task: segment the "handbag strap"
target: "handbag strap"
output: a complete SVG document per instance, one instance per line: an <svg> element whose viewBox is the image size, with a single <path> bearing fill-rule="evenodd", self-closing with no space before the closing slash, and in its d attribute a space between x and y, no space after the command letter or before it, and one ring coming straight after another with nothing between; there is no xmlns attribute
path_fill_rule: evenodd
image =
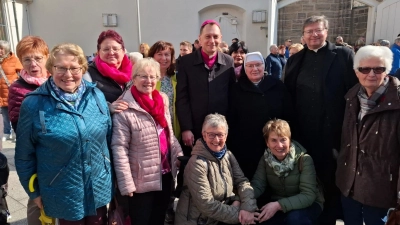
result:
<svg viewBox="0 0 400 225"><path fill-rule="evenodd" d="M2 70L2 66L0 66L0 71L1 75L5 81L8 87L10 87L10 83L7 78L3 69Z"/></svg>

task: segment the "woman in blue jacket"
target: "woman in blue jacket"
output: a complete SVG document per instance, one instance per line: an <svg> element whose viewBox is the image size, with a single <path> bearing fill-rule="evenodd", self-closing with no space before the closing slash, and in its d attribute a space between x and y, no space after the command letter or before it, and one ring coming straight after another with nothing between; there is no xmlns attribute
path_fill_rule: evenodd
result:
<svg viewBox="0 0 400 225"><path fill-rule="evenodd" d="M91 83L82 80L82 74L86 72L88 66L85 56L81 48L74 44L61 44L54 47L46 64L46 68L52 75L48 80L36 90L28 94L22 104L19 119L15 158L16 169L22 185L29 196L48 216L59 219L60 225L73 224L104 224L107 212L106 205L110 202L112 195L111 168L109 156L109 145L111 130L111 121L106 101L102 92ZM37 174L37 182L32 193L29 189L29 180L33 174Z"/></svg>

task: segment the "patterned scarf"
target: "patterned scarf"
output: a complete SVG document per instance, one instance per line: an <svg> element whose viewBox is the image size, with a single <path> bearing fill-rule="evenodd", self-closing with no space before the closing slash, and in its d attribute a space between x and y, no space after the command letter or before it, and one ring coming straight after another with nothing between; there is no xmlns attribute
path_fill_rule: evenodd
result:
<svg viewBox="0 0 400 225"><path fill-rule="evenodd" d="M293 144L292 143L289 149L289 153L282 162L276 159L269 148L267 148L264 154L264 157L266 162L273 170L275 174L279 177L287 177L294 167L295 157L295 148Z"/></svg>
<svg viewBox="0 0 400 225"><path fill-rule="evenodd" d="M131 79L132 67L131 61L129 59L125 54L119 68L118 69L109 65L105 62L101 60L99 56L96 56L94 60L97 68L102 75L106 77L108 77L114 80L115 81L122 87Z"/></svg>
<svg viewBox="0 0 400 225"><path fill-rule="evenodd" d="M206 143L203 139L202 137L201 139L200 139L203 144L208 151L215 157L219 160L221 160L225 154L227 149L226 146L226 144L221 151L217 152L212 151L207 145Z"/></svg>
<svg viewBox="0 0 400 225"><path fill-rule="evenodd" d="M362 85L357 95L360 102L360 106L361 108L358 116L358 120L361 121L364 116L371 110L375 108L378 102L387 90L387 89L389 85L389 77L385 77L383 82L381 86L379 86L377 90L369 97L368 96L366 91L364 87Z"/></svg>
<svg viewBox="0 0 400 225"><path fill-rule="evenodd" d="M49 80L52 87L54 91L59 98L72 106L77 110L82 97L86 90L86 86L83 80L82 79L81 83L77 89L74 93L67 93L58 87L57 87L52 78L49 79Z"/></svg>
<svg viewBox="0 0 400 225"><path fill-rule="evenodd" d="M162 128L166 128L168 126L167 121L165 117L164 104L162 97L158 91L154 90L152 93L152 99L147 95L142 93L137 90L136 86L132 86L131 91L132 94L136 101L138 102L139 106L151 115L157 124L158 123Z"/></svg>
<svg viewBox="0 0 400 225"><path fill-rule="evenodd" d="M21 76L23 80L29 84L31 84L39 86L43 84L47 80L50 75L47 71L46 74L46 76L42 75L42 77L36 77L30 76L26 70L22 69L20 72L20 76Z"/></svg>

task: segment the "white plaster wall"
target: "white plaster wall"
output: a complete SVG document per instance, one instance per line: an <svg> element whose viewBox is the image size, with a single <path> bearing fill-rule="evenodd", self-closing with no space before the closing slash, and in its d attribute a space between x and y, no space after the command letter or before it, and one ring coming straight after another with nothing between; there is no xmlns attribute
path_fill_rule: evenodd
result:
<svg viewBox="0 0 400 225"><path fill-rule="evenodd" d="M194 0L175 0L171 1L159 0L34 0L26 8L29 22L21 26L22 33L41 36L48 44L50 48L61 42L72 42L81 46L87 56L96 51L97 38L102 30L110 29L102 26L102 13L116 13L118 17L118 27L113 28L122 35L127 51L138 51L139 40L138 35L137 1L140 1L141 30L142 42L147 42L150 46L158 40L164 40L173 43L176 50L176 56L178 56L179 43L184 40L192 42L198 37L200 25L206 17L214 18L226 11L240 17L238 27L241 35L241 39L245 41L251 51L261 51L265 57L267 53L267 47L266 30L261 30L260 26L264 27L268 24L252 24L252 10L267 10L267 1L259 0L204 0L200 1ZM232 40L224 40L229 44ZM227 5L225 9L220 5ZM26 29L30 23L30 30ZM228 5L238 6L233 7Z"/></svg>
<svg viewBox="0 0 400 225"><path fill-rule="evenodd" d="M10 0L4 0L4 1L5 19L7 26L8 41L10 42L11 46L11 51L15 53L15 48L18 42L16 25L15 20L12 1ZM15 5L18 27L18 31L20 39L28 32L27 19L24 2L20 2L16 1Z"/></svg>

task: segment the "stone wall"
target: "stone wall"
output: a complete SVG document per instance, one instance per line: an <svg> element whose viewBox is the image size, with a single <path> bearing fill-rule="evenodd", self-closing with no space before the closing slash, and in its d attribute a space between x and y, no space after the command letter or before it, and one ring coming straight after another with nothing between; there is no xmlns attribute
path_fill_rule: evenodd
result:
<svg viewBox="0 0 400 225"><path fill-rule="evenodd" d="M302 27L305 19L313 15L325 15L329 22L328 40L334 42L337 36L342 36L345 42L351 44L361 36L365 36L367 25L367 20L368 8L357 2L352 8L352 0L302 0L300 1L289 5L279 10L278 27L278 44L283 44L285 39L289 38L292 39L293 43L299 43L302 35Z"/></svg>

